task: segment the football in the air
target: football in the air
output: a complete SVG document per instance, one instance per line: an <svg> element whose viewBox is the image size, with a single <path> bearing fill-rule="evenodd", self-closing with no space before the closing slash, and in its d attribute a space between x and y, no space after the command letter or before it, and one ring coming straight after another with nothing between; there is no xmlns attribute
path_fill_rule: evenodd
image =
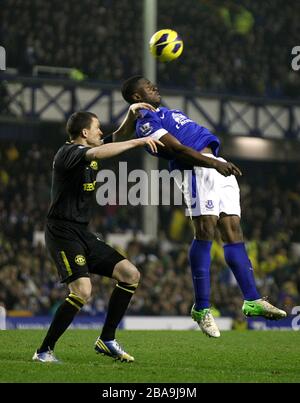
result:
<svg viewBox="0 0 300 403"><path fill-rule="evenodd" d="M162 29L153 34L150 40L150 50L151 54L161 62L168 62L177 59L181 54L183 50L183 42L176 31L169 29Z"/></svg>

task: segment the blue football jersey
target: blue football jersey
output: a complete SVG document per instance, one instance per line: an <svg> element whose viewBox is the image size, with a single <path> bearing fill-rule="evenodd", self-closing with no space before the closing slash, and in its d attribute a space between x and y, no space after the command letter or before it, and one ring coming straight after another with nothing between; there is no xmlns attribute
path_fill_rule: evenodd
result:
<svg viewBox="0 0 300 403"><path fill-rule="evenodd" d="M147 110L141 110L140 113L141 117L137 119L136 128L136 136L140 138L141 137L150 136L156 139L160 139L164 134L169 133L175 137L180 143L197 151L200 151L209 145L212 149L213 153L216 157L219 151L220 143L219 139L206 128L189 119L184 113L179 110L171 110L165 107L159 107L156 112L154 112ZM183 164L179 161L171 160L170 169L183 168ZM154 154L149 151L152 155L166 158L166 154Z"/></svg>

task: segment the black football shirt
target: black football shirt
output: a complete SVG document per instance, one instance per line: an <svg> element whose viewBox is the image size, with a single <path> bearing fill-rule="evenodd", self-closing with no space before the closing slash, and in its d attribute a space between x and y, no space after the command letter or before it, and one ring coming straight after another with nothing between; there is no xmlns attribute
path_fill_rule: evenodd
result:
<svg viewBox="0 0 300 403"><path fill-rule="evenodd" d="M67 142L59 149L54 158L52 176L51 197L51 201L47 217L49 219L58 219L87 225L91 217L92 209L92 203L96 182L96 178L98 171L98 161L87 161L85 157L86 153L90 148L79 144L75 144Z"/></svg>

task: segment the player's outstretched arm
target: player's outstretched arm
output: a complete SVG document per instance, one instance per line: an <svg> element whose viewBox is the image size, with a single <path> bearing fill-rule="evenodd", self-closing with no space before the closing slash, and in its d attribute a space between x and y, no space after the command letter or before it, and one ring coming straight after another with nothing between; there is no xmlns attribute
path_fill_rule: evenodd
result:
<svg viewBox="0 0 300 403"><path fill-rule="evenodd" d="M134 139L122 142L101 145L101 146L90 148L86 153L86 159L90 161L97 159L105 159L109 158L114 157L133 148L145 146L149 147L152 153L157 153L158 149L156 148L159 146L164 147L164 144L157 140L147 137L146 138Z"/></svg>
<svg viewBox="0 0 300 403"><path fill-rule="evenodd" d="M123 135L133 134L135 127L135 123L136 119L140 116L140 110L143 109L147 109L154 112L156 111L154 107L148 103L140 102L141 103L137 103L130 105L127 114L125 118L117 130L113 132L113 140L115 141L118 136Z"/></svg>
<svg viewBox="0 0 300 403"><path fill-rule="evenodd" d="M192 149L192 148L185 146L179 142L176 138L169 133L167 133L159 139L165 146L165 151L174 157L174 158L192 166L199 166L216 169L220 173L225 176L233 175L238 176L243 175L239 168L232 163L228 162L224 162L205 156L199 152Z"/></svg>

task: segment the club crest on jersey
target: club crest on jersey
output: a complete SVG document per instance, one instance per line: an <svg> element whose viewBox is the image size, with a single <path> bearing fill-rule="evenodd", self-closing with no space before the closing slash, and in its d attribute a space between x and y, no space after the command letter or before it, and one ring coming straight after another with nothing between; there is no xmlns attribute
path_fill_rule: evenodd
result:
<svg viewBox="0 0 300 403"><path fill-rule="evenodd" d="M153 128L152 127L150 123L148 122L146 123L140 127L141 132L142 136L146 136L150 134Z"/></svg>
<svg viewBox="0 0 300 403"><path fill-rule="evenodd" d="M84 266L86 264L86 260L84 256L82 255L77 255L75 258L75 263L80 266Z"/></svg>
<svg viewBox="0 0 300 403"><path fill-rule="evenodd" d="M91 160L90 167L94 170L98 170L98 162L94 160L92 162Z"/></svg>
<svg viewBox="0 0 300 403"><path fill-rule="evenodd" d="M205 204L206 209L207 209L209 210L214 208L214 205L212 200L207 200Z"/></svg>

